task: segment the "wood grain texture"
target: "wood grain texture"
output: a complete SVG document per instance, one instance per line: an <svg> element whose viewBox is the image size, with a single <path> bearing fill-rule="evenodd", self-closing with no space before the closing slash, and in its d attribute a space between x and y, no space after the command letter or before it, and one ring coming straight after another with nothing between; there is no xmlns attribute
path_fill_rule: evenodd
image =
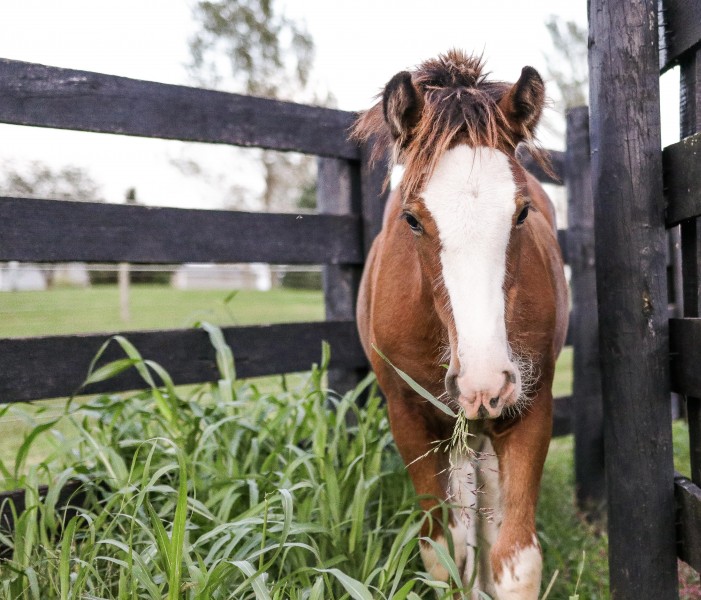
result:
<svg viewBox="0 0 701 600"><path fill-rule="evenodd" d="M687 160L683 161L684 166L694 174L698 173L698 163L688 156L693 153L698 158L700 145L698 138L701 127L701 47L694 51L686 53L680 63L680 136L684 139L675 146L684 148ZM684 220L680 225L682 258L684 317L701 317L701 218L697 217ZM692 480L697 486L701 484L701 394L688 394L686 398L687 419L689 430L691 473ZM677 169L668 183L686 205L698 204L696 196L701 192L701 182L691 174Z"/></svg>
<svg viewBox="0 0 701 600"><path fill-rule="evenodd" d="M347 132L355 117L355 113L202 89L143 81L114 76L1 59L0 64L0 122L14 124L168 139L249 146L359 160L358 147L347 139Z"/></svg>
<svg viewBox="0 0 701 600"><path fill-rule="evenodd" d="M660 0L659 33L659 69L663 72L676 65L685 53L698 47L701 42L701 4L696 0Z"/></svg>
<svg viewBox="0 0 701 600"><path fill-rule="evenodd" d="M667 227L671 227L687 219L701 216L701 133L697 133L667 147L663 151L664 189L666 205L666 221Z"/></svg>
<svg viewBox="0 0 701 600"><path fill-rule="evenodd" d="M594 226L594 207L591 188L591 166L589 144L589 120L588 107L578 107L567 112L566 184L568 201L568 217L567 252L571 270L572 308L569 327L573 345L573 426L575 437L575 474L577 501L580 509L596 519L600 516L606 497L606 487L604 463L603 411L599 349Z"/></svg>
<svg viewBox="0 0 701 600"><path fill-rule="evenodd" d="M659 65L657 27L657 0L626 2L607 0L589 0L590 141L592 156L592 187L595 209L596 261L607 483L610 581L611 596L619 600L647 598L670 600L678 598L674 513L673 461L670 411L666 261L666 238L663 197L659 97Z"/></svg>
<svg viewBox="0 0 701 600"><path fill-rule="evenodd" d="M573 410L574 412L573 400L571 396L555 397L553 403L553 428L552 437L558 437L573 434Z"/></svg>
<svg viewBox="0 0 701 600"><path fill-rule="evenodd" d="M676 520L677 524L678 556L697 571L701 571L701 489L690 480L676 473L674 481L677 512Z"/></svg>
<svg viewBox="0 0 701 600"><path fill-rule="evenodd" d="M271 214L183 209L13 198L0 198L0 261L58 262L65 261L150 263L164 264L190 262L222 263L229 262L262 262L292 264L363 264L363 255L360 240L360 218L349 215L317 215Z"/></svg>
<svg viewBox="0 0 701 600"><path fill-rule="evenodd" d="M389 158L375 162L370 160L372 144L371 141L361 147L360 179L361 183L361 207L364 254L367 258L372 243L381 230L382 226L385 205L389 194L389 185L384 185L387 181Z"/></svg>
<svg viewBox="0 0 701 600"><path fill-rule="evenodd" d="M319 158L318 163L317 190L318 211L323 214L344 215L360 214L362 204L360 196L360 171L358 163L339 159ZM357 296L362 269L361 265L328 265L323 268L322 277L325 307L326 320L354 320ZM328 371L328 385L331 390L342 393L354 388L367 373L367 369L347 368L339 368Z"/></svg>
<svg viewBox="0 0 701 600"><path fill-rule="evenodd" d="M111 333L35 338L0 339L0 403L69 396L75 393L98 393L136 389L148 387L133 369L105 382L81 389L91 362L102 345L110 338ZM322 340L329 342L332 352L331 367L364 368L367 363L360 344L354 321L337 321L223 328L225 339L232 349L239 378L309 370L320 359ZM144 358L154 360L167 370L177 385L217 380L218 375L214 350L206 333L196 329L128 332L123 334L140 352ZM99 364L126 357L114 340Z"/></svg>

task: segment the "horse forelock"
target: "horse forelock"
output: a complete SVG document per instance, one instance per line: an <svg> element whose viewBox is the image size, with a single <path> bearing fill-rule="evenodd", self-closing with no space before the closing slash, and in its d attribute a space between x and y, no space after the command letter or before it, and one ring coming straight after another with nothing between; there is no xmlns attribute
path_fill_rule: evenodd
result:
<svg viewBox="0 0 701 600"><path fill-rule="evenodd" d="M356 140L373 144L371 160L376 161L383 159L391 149L393 164L402 164L405 169L401 185L404 199L418 195L440 159L447 150L462 142L473 147L481 146L495 148L512 155L520 141L526 142L537 161L548 170L547 158L537 149L535 138L519 140L510 128L506 117L499 106L499 101L511 87L509 83L487 79L489 73L485 71L483 58L454 49L433 59L425 61L411 71L413 83L421 94L424 102L420 117L413 129L407 143L403 147L394 141L384 117L381 98L374 106L360 115L353 128L352 135Z"/></svg>

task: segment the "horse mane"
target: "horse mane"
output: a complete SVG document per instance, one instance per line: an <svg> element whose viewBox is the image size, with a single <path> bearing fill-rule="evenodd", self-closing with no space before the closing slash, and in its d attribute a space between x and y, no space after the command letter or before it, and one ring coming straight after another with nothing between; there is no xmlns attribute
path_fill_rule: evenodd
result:
<svg viewBox="0 0 701 600"><path fill-rule="evenodd" d="M499 101L511 87L510 83L487 79L482 56L469 55L460 50L454 49L418 65L411 72L412 82L422 96L424 102L420 117L413 129L408 143L401 147L396 143L384 118L381 93L376 97L380 99L368 110L360 114L351 131L351 137L359 142L372 144L371 160L375 162L384 158L389 150L393 149L389 172L395 164L404 164L405 170L401 185L406 197L414 196L422 189L424 181L430 176L442 155L457 143L494 148L513 154L520 142L524 143L540 166L550 173L549 160L530 130L523 129L517 136L510 127L507 118L499 106Z"/></svg>

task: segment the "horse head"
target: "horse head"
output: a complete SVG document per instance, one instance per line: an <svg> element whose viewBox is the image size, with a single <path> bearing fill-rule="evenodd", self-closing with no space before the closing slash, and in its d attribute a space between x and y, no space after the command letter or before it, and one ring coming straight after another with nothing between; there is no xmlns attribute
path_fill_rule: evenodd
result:
<svg viewBox="0 0 701 600"><path fill-rule="evenodd" d="M356 134L383 132L396 162L405 168L400 188L404 221L413 235L423 275L422 283L431 292L435 309L447 333L450 359L444 381L449 400L459 403L469 419L496 418L506 410L518 408L523 401L524 379L517 350L509 336L510 297L514 295L519 283L520 239L529 226L528 215L534 210L527 192L527 175L514 156L518 143L533 144L534 132L544 104L544 84L537 71L526 66L514 85L484 79L481 60L454 51L423 64L412 72L400 72L389 81L382 94L382 100L357 123ZM381 117L384 127L377 127Z"/></svg>

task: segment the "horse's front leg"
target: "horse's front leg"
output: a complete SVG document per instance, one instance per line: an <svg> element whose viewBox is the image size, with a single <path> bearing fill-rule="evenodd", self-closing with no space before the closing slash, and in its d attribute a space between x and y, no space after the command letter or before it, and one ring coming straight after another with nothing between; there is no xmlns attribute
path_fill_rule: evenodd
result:
<svg viewBox="0 0 701 600"><path fill-rule="evenodd" d="M541 477L551 435L552 396L550 392L542 391L528 410L511 428L499 435L494 436L492 441L499 461L502 525L489 553L497 600L538 600L542 573L542 555L535 528L535 517Z"/></svg>
<svg viewBox="0 0 701 600"><path fill-rule="evenodd" d="M437 449L435 445L447 436L439 420L425 401L411 391L387 395L389 416L393 436L410 475L421 507L427 513L421 531L421 537L429 537L438 544L449 547L446 533L443 527L442 511L449 492L449 465L448 455L443 448ZM472 572L474 555L472 548L468 548L468 530L463 521L451 512L449 518L449 527L454 553L454 560L460 572ZM424 565L431 578L441 581L448 581L449 573L440 561L432 545L421 539L420 550Z"/></svg>

